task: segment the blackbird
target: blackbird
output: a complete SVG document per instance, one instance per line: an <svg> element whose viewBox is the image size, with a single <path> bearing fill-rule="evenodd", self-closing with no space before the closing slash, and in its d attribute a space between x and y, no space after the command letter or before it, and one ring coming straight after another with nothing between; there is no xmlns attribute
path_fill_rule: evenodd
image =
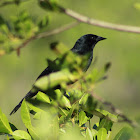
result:
<svg viewBox="0 0 140 140"><path fill-rule="evenodd" d="M77 40L74 46L74 47L70 50L74 53L78 55L86 55L87 53L90 54L88 58L87 65L84 70L85 72L88 69L92 61L93 57L93 50L97 42L101 41L102 40L107 39L103 37L102 37L92 34L87 34L85 35L84 35ZM22 101L25 99L26 100L31 98L36 95L38 91L33 92L31 89L19 103L12 111L10 114L11 115L15 113L20 107L22 103ZM37 80L38 79L42 77L45 76L46 76L55 71L49 66L38 76Z"/></svg>

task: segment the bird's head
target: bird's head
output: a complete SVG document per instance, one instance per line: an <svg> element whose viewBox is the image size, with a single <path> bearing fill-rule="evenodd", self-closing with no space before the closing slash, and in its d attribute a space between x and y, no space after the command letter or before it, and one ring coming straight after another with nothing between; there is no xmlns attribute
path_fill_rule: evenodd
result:
<svg viewBox="0 0 140 140"><path fill-rule="evenodd" d="M106 39L106 38L91 34L87 34L79 38L72 49L72 51L77 53L80 54L85 54L89 52L93 51L93 49L96 43L102 40Z"/></svg>

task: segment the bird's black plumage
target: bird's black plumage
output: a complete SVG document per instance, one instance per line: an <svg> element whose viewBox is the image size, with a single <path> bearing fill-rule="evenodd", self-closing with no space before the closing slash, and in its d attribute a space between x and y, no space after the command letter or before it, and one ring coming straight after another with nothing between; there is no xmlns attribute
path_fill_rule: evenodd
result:
<svg viewBox="0 0 140 140"><path fill-rule="evenodd" d="M86 34L88 35L85 35L78 39L74 46L71 50L72 52L77 54L80 55L86 55L87 53L90 54L89 56L87 65L84 70L85 72L88 69L92 61L93 55L93 50L97 42L101 41L102 40L107 39L96 35L90 34ZM31 98L37 94L37 90L36 92L34 92L30 90L26 95L15 108L14 108L10 114L11 115L15 113L20 107L22 103L23 99L27 99L26 100L30 98ZM48 75L53 72L55 71L49 67L51 66L49 66L38 76L37 80L38 79L44 76Z"/></svg>

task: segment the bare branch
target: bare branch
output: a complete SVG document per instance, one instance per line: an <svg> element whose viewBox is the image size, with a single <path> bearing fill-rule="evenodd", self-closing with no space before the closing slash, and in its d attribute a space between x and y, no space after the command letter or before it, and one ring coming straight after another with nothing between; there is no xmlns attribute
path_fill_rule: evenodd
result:
<svg viewBox="0 0 140 140"><path fill-rule="evenodd" d="M86 93L89 93L90 93L92 97L96 99L96 100L100 102L106 106L110 108L110 109L113 113L118 115L121 119L117 121L120 122L125 122L129 124L133 127L137 127L138 125L136 122L130 119L125 115L117 108L110 102L104 100L104 99L93 92L94 88L94 85L93 87L91 86L89 90L87 88L86 92L84 90L83 88L82 90L82 86L81 83L78 82L77 85L75 82L75 85L69 85L68 84L68 89L72 89L73 87L74 86L75 87L76 86L77 89L81 89L81 91ZM86 81L83 76L82 79L84 83L85 85L86 83ZM100 117L104 117L102 116L100 115ZM87 87L89 87L88 84ZM99 116L98 114L97 116Z"/></svg>
<svg viewBox="0 0 140 140"><path fill-rule="evenodd" d="M102 98L92 92L90 92L92 96L103 104L107 106L111 109L111 111L117 114L122 120L119 120L119 122L125 122L129 123L132 127L137 127L137 126L136 122L135 122L131 120L118 109L110 102L106 101Z"/></svg>
<svg viewBox="0 0 140 140"><path fill-rule="evenodd" d="M77 20L77 21L92 25L97 26L104 28L108 28L109 29L121 31L126 32L136 33L140 34L140 27L132 26L123 25L119 24L115 24L107 22L106 22L99 20L98 20L84 16L70 9L66 9L61 7L61 12Z"/></svg>
<svg viewBox="0 0 140 140"><path fill-rule="evenodd" d="M54 35L59 34L61 32L63 32L78 25L79 24L81 23L79 22L75 22L68 24L53 30L47 32L41 33L36 36L36 39L42 38Z"/></svg>
<svg viewBox="0 0 140 140"><path fill-rule="evenodd" d="M58 10L59 12L69 16L75 19L80 22L88 24L95 26L96 26L109 29L121 31L126 32L128 32L140 34L140 27L134 26L125 25L117 24L112 23L99 20L85 16L76 12L72 10L61 6L62 5L57 4L57 8L60 10ZM40 2L42 1L46 2L47 5L49 3L51 6L51 2L48 0L40 0Z"/></svg>

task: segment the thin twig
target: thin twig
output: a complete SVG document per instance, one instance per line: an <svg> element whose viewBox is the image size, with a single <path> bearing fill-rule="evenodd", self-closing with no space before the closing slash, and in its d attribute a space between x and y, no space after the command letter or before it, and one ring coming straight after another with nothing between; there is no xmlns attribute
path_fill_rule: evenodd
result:
<svg viewBox="0 0 140 140"><path fill-rule="evenodd" d="M46 32L38 34L36 38L37 39L46 37L58 34L58 33L63 32L78 25L80 22L73 22L69 24L68 24L53 30Z"/></svg>
<svg viewBox="0 0 140 140"><path fill-rule="evenodd" d="M35 35L24 41L21 45L14 49L16 50L20 49L26 46L27 44L36 39L38 39L42 38L47 37L58 34L59 33L63 32L69 29L74 27L80 23L81 22L75 22L68 24L64 26L60 27L56 29L51 30L47 32L45 32Z"/></svg>
<svg viewBox="0 0 140 140"><path fill-rule="evenodd" d="M123 119L118 121L121 122L125 122L129 123L132 127L136 127L138 125L133 121L131 120L118 109L110 102L106 101L102 98L92 92L90 92L92 96L103 104L107 106L111 109L111 111L115 113L120 117Z"/></svg>

